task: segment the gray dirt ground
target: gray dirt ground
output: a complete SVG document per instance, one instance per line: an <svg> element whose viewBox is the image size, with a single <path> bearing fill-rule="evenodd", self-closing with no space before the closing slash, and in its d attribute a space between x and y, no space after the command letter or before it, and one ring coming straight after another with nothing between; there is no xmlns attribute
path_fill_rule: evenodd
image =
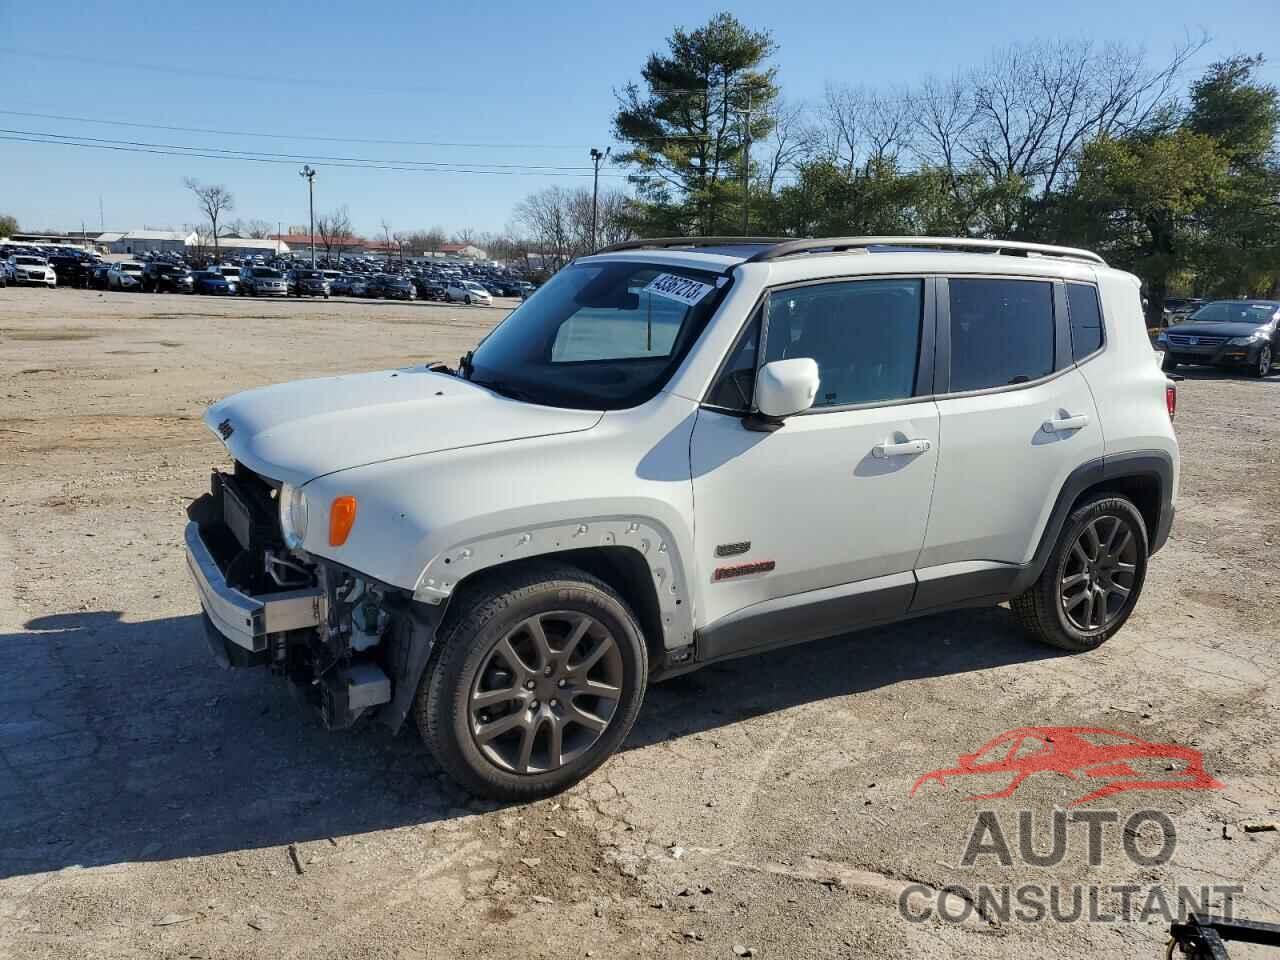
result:
<svg viewBox="0 0 1280 960"><path fill-rule="evenodd" d="M378 729L326 734L265 674L220 672L205 649L179 545L185 503L203 490L223 451L197 419L211 399L270 381L458 357L505 310L384 303L222 301L179 297L6 289L0 299L0 957L733 957L736 944L761 957L1163 957L1162 923L905 923L896 896L905 885L1019 881L1246 885L1237 912L1280 921L1280 832L1243 833L1240 822L1280 814L1278 488L1280 477L1280 375L1260 383L1196 371L1181 385L1178 427L1184 466L1179 517L1131 623L1098 653L1067 657L1024 640L1004 608L957 613L730 663L652 689L627 748L585 783L555 800L503 809L470 801L441 776L409 730L393 741ZM1088 867L1078 824L1065 862L1055 869L958 864L977 808L1044 818L1085 791L1084 784L1047 773L1030 778L1011 798L977 803L966 795L1006 784L947 783L907 795L914 780L1007 729L1025 725L1097 725L1199 748L1223 790L1124 793L1091 807L1164 810L1177 826L1176 855L1162 867L1131 867L1111 833L1102 866Z"/></svg>

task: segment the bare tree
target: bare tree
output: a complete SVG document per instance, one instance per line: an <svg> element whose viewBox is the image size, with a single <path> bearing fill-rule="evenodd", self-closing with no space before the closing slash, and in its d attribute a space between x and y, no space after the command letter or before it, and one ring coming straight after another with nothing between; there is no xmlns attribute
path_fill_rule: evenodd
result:
<svg viewBox="0 0 1280 960"><path fill-rule="evenodd" d="M804 103L788 103L779 100L772 108L772 129L768 139L763 144L768 150L767 158L761 166L760 181L766 193L773 193L780 176L793 168L796 163L812 153L815 145L816 132L808 125L808 111Z"/></svg>
<svg viewBox="0 0 1280 960"><path fill-rule="evenodd" d="M454 232L453 237L453 242L459 244L468 245L473 243L477 234L474 229L469 227L464 227Z"/></svg>
<svg viewBox="0 0 1280 960"><path fill-rule="evenodd" d="M384 235L384 258L389 261L390 255L390 250L392 243L392 232L390 224L386 218L382 218L380 222L380 228Z"/></svg>
<svg viewBox="0 0 1280 960"><path fill-rule="evenodd" d="M326 260L331 262L332 250L336 247L340 256L344 248L353 244L352 226L347 206L344 205L334 210L317 216L315 220L315 226L325 250Z"/></svg>
<svg viewBox="0 0 1280 960"><path fill-rule="evenodd" d="M234 211L234 198L228 189L221 185L205 185L193 178L186 178L183 183L196 197L200 208L210 222L215 259L218 253L217 241L219 236L218 222L222 214Z"/></svg>
<svg viewBox="0 0 1280 960"><path fill-rule="evenodd" d="M969 75L975 120L966 137L965 152L996 180L1023 179L1036 185L1041 196L1052 191L1069 172L1080 145L1093 137L1124 132L1142 126L1169 101L1184 65L1207 44L1207 38L1182 42L1162 65L1149 68L1143 50L1115 44L1098 49L1089 41L1057 41L1005 48Z"/></svg>

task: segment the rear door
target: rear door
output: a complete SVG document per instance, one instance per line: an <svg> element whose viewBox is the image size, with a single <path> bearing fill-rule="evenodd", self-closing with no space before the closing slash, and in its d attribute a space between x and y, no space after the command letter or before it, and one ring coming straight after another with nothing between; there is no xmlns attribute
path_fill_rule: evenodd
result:
<svg viewBox="0 0 1280 960"><path fill-rule="evenodd" d="M1073 361L1065 285L1055 280L1002 277L955 277L939 280L938 369L939 450L931 513L917 572L920 581L913 609L921 610L999 592L1033 555L1056 498L1069 474L1078 466L1103 455L1103 435L1089 386Z"/></svg>
<svg viewBox="0 0 1280 960"><path fill-rule="evenodd" d="M758 602L879 578L879 601L871 605L883 619L905 612L915 582L911 573L923 541L936 460L939 415L931 398L934 313L932 281L918 276L812 282L771 291L741 336L697 418L691 441L697 565L704 582L699 620L705 625ZM771 432L756 432L743 423L750 408L756 371L763 362L809 356L818 363L821 381L814 406ZM885 446L923 440L914 452L885 452Z"/></svg>

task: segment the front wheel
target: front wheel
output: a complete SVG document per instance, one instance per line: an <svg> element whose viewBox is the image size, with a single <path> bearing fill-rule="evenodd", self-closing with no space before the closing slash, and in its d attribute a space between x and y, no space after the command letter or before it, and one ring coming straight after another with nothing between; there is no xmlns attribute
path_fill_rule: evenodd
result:
<svg viewBox="0 0 1280 960"><path fill-rule="evenodd" d="M1268 376L1271 370L1273 358L1272 350L1270 345L1266 344L1260 349L1258 360L1254 367L1250 371L1251 376L1255 378L1262 378Z"/></svg>
<svg viewBox="0 0 1280 960"><path fill-rule="evenodd" d="M414 710L422 738L444 768L471 793L504 801L528 801L564 790L594 771L623 743L640 710L648 668L646 645L638 621L623 599L608 585L576 567L549 563L491 579L453 602L465 601L441 628L439 652L418 690Z"/></svg>
<svg viewBox="0 0 1280 960"><path fill-rule="evenodd" d="M1097 648L1123 625L1135 606L1144 583L1149 547L1145 521L1133 503L1122 497L1101 495L1076 507L1066 521L1044 570L1034 585L1011 601L1011 608L1022 625L1033 637L1059 648L1079 652Z"/></svg>

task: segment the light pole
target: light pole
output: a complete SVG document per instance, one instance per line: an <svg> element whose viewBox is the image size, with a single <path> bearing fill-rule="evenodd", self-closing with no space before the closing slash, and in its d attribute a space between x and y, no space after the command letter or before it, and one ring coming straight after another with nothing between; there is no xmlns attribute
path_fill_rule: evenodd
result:
<svg viewBox="0 0 1280 960"><path fill-rule="evenodd" d="M602 161L608 157L611 152L611 146L603 152L593 147L590 151L590 156L593 162L594 173L593 178L593 191L591 221L591 253L597 249L597 222L599 166Z"/></svg>
<svg viewBox="0 0 1280 960"><path fill-rule="evenodd" d="M309 187L310 240L311 260L311 266L314 270L315 264L314 221L314 179L316 175L316 171L308 165L304 165L299 175L307 179Z"/></svg>

